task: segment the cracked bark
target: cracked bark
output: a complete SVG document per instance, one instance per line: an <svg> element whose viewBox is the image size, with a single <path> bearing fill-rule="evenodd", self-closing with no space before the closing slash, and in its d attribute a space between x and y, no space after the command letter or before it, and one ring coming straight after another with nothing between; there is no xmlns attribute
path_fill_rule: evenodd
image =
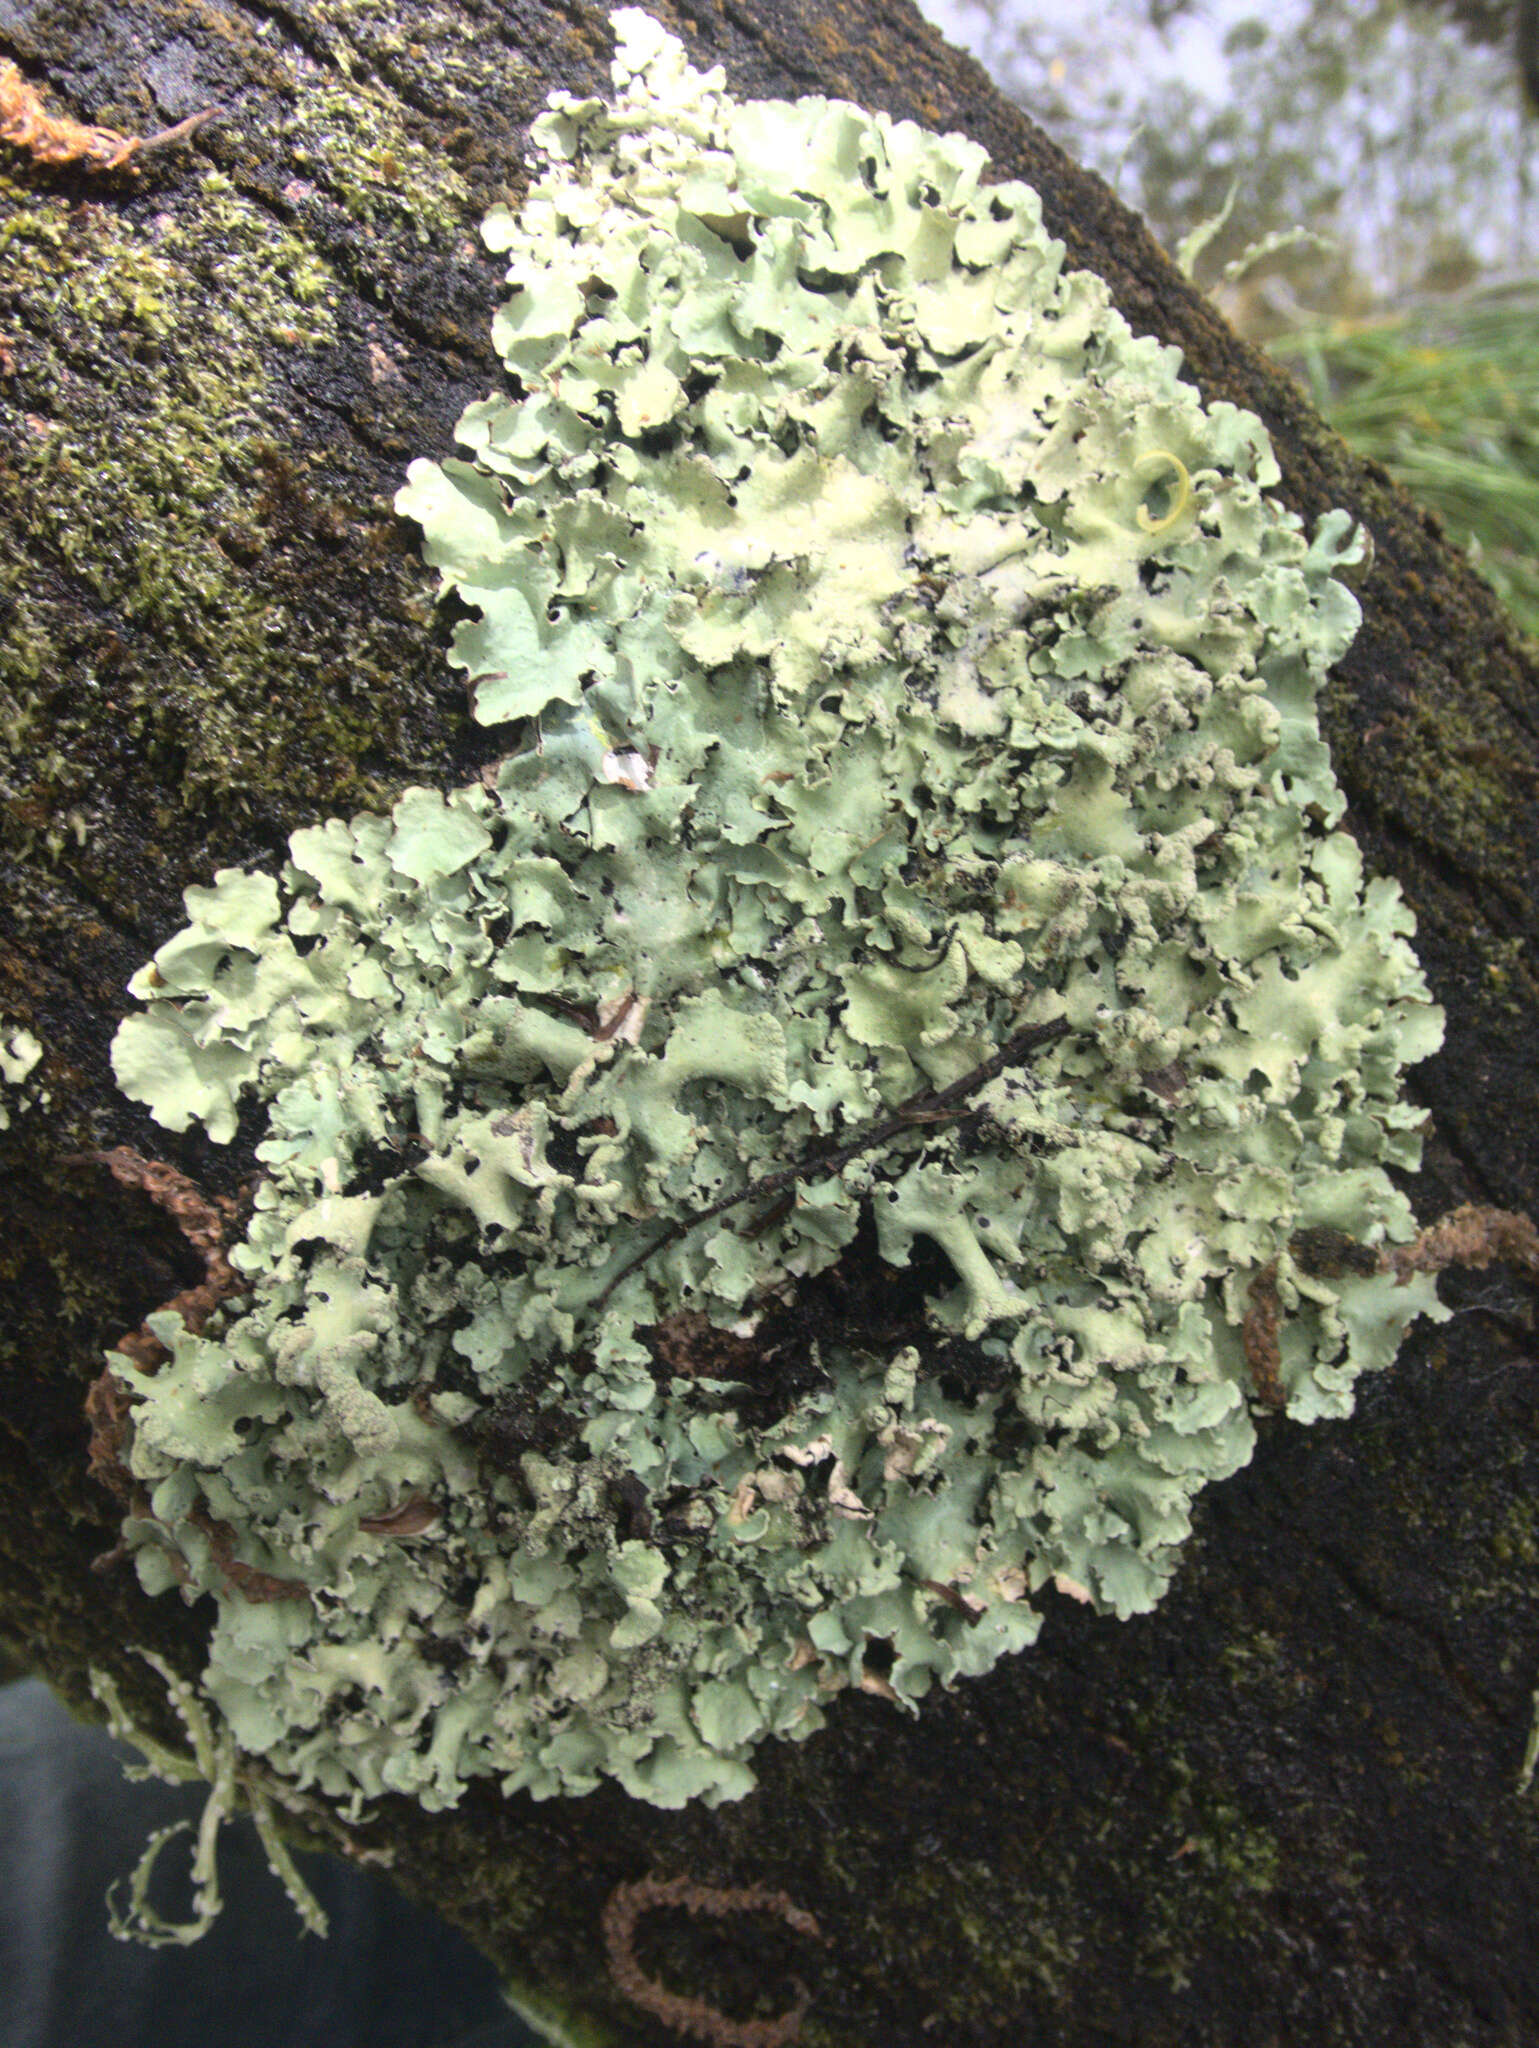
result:
<svg viewBox="0 0 1539 2048"><path fill-rule="evenodd" d="M457 412L494 381L485 328L499 286L473 235L486 204L520 193L522 128L552 86L592 89L608 56L604 15L577 0L231 0L219 10L164 0L0 0L0 46L63 114L145 135L217 102L222 118L127 176L2 162L0 469L13 545L0 573L0 1013L37 1031L50 1099L1 1138L0 1632L79 1706L93 1662L157 1725L156 1686L122 1646L142 1642L194 1673L203 1616L87 1568L115 1539L113 1502L86 1477L82 1398L104 1345L201 1274L172 1219L80 1157L126 1144L232 1196L251 1165L249 1128L227 1149L169 1139L115 1097L105 1059L127 975L179 921L179 891L223 864L271 860L295 826L472 775L496 745L470 724L443 661L413 534L388 509L407 457L447 449ZM906 1721L878 1697L846 1697L817 1741L760 1751L761 1791L718 1813L661 1814L612 1792L541 1807L478 1788L454 1816L386 1805L369 1836L396 1848L397 1874L595 2040L649 2046L675 2037L621 1997L604 1966L604 1901L649 1875L782 1893L815 1916L825 1940L811 1958L752 1914L694 1931L684 1915L656 1915L648 1961L685 1994L772 2015L792 1975L808 1978L810 2044L1182 2043L1504 2044L1539 2038L1539 1814L1514 1796L1539 1652L1539 1362L1530 1295L1502 1271L1446 1279L1454 1321L1418 1337L1349 1423L1306 1432L1266 1422L1253 1467L1207 1497L1177 1586L1157 1614L1124 1626L1058 1603L1037 1649ZM1415 1200L1424 1221L1463 1201L1533 1209L1539 1156L1535 903L1539 903L1539 694L1532 655L1431 519L1327 434L1294 386L1233 338L1099 181L1079 171L898 0L703 1L659 13L744 96L821 89L978 137L1003 173L1035 182L1073 261L1102 271L1134 327L1179 343L1205 394L1254 407L1271 428L1296 510L1353 509L1375 536L1364 629L1329 693L1326 727L1370 868L1399 876L1418 915L1420 952L1451 1020L1447 1049L1415 1076L1434 1128Z"/></svg>

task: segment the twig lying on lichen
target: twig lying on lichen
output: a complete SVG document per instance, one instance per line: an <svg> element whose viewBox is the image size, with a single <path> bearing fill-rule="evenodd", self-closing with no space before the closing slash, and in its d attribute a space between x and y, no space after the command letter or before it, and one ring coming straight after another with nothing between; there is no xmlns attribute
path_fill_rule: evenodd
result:
<svg viewBox="0 0 1539 2048"><path fill-rule="evenodd" d="M834 1174L861 1155L886 1144L907 1129L944 1120L948 1112L1029 1053L1066 1037L1071 1028L1066 1019L1028 1026L1012 1035L995 1054L943 1089L920 1091L887 1115L862 1125L851 1139L834 1149L809 1153L794 1164L761 1177L670 1225L656 1240L622 1266L599 1296L599 1306L605 1305L622 1282L666 1247L722 1214L746 1202L780 1194L802 1181Z"/></svg>
<svg viewBox="0 0 1539 2048"><path fill-rule="evenodd" d="M652 1877L617 1886L604 1907L602 1926L611 1972L616 1985L631 2002L680 2034L708 2043L710 2048L780 2048L797 2040L811 1995L801 1980L793 1980L794 2000L785 2013L770 2019L733 2020L707 2001L670 1992L646 1974L634 1953L635 1926L643 1913L671 1905L715 1917L749 1911L771 1912L792 1929L815 1940L823 1939L815 1918L783 1893L758 1886L723 1888L700 1884L687 1878L665 1880Z"/></svg>
<svg viewBox="0 0 1539 2048"><path fill-rule="evenodd" d="M186 138L221 111L218 107L205 109L149 137L139 137L49 114L38 92L13 62L0 63L0 140L26 152L34 163L55 166L77 164L88 171L110 171L132 166L132 158Z"/></svg>

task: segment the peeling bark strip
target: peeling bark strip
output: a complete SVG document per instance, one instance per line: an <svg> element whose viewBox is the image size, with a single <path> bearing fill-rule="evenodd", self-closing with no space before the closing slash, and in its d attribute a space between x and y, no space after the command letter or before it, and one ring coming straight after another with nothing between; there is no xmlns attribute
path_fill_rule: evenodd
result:
<svg viewBox="0 0 1539 2048"><path fill-rule="evenodd" d="M1484 1270L1496 1263L1508 1264L1532 1281L1539 1281L1539 1228L1524 1214L1466 1203L1422 1229L1410 1243L1373 1250L1326 1228L1302 1232L1292 1240L1289 1248L1305 1272L1326 1274L1365 1269L1392 1273L1400 1284L1419 1273L1439 1273L1454 1265ZM1278 1289L1278 1262L1275 1258L1256 1272L1247 1289L1249 1304L1241 1325L1242 1350L1258 1399L1277 1411L1287 1407L1281 1380L1280 1332L1284 1313Z"/></svg>
<svg viewBox="0 0 1539 2048"><path fill-rule="evenodd" d="M1461 1205L1425 1228L1408 1244L1389 1248L1382 1256L1384 1266L1402 1282L1415 1273L1437 1273L1454 1264L1484 1270L1497 1261L1513 1266L1531 1280L1539 1280L1539 1231L1526 1215L1477 1205Z"/></svg>
<svg viewBox="0 0 1539 2048"><path fill-rule="evenodd" d="M148 137L138 137L48 114L37 89L26 80L14 62L0 63L0 140L26 152L37 165L62 166L76 164L89 171L110 171L132 166L131 159L145 151L163 147L187 137L222 110L208 108Z"/></svg>
<svg viewBox="0 0 1539 2048"><path fill-rule="evenodd" d="M768 2020L733 2020L706 2001L674 1994L646 1975L634 1953L635 1929L643 1912L676 1905L691 1913L721 1917L751 1910L773 1913L794 1931L822 1940L814 1915L795 1905L784 1892L757 1886L724 1888L702 1885L686 1878L664 1880L652 1877L617 1886L604 1907L602 1926L613 1982L630 2001L682 2035L705 2042L709 2048L784 2048L798 2039L802 2020L810 2003L810 1993L800 1980L793 1980L794 2000L787 2012Z"/></svg>
<svg viewBox="0 0 1539 2048"><path fill-rule="evenodd" d="M213 1278L216 1262L223 1275L233 1278L222 1252L228 1217L224 1209L208 1200L192 1180L165 1162L148 1160L125 1145L93 1154L75 1155L87 1162L104 1165L122 1185L142 1189L174 1218L187 1241L204 1256Z"/></svg>
<svg viewBox="0 0 1539 2048"><path fill-rule="evenodd" d="M231 1588L253 1603L310 1598L310 1588L304 1581L286 1579L249 1565L237 1558L234 1551L234 1533L229 1524L215 1517L199 1503L188 1512L185 1520L207 1536L216 1563Z"/></svg>
<svg viewBox="0 0 1539 2048"><path fill-rule="evenodd" d="M210 1202L189 1178L165 1162L147 1160L128 1146L118 1146L108 1151L71 1155L66 1163L103 1164L123 1186L140 1189L174 1218L182 1234L204 1260L205 1280L196 1287L181 1291L154 1312L176 1311L190 1332L200 1333L210 1314L223 1300L247 1291L248 1282L232 1268L224 1249L233 1204ZM153 1372L169 1353L145 1322L114 1345L142 1371Z"/></svg>
<svg viewBox="0 0 1539 2048"><path fill-rule="evenodd" d="M1281 1410L1287 1405L1280 1375L1281 1360L1279 1336L1282 1314L1282 1306L1277 1285L1278 1262L1275 1258L1256 1272L1247 1289L1249 1304L1241 1326L1242 1350L1259 1400L1272 1409Z"/></svg>
<svg viewBox="0 0 1539 2048"><path fill-rule="evenodd" d="M84 1403L84 1413L91 1427L86 1468L91 1476L106 1487L126 1510L140 1512L137 1503L141 1492L125 1457L130 1429L131 1410L128 1392L122 1380L109 1367L91 1384ZM122 1543L96 1562L98 1569L127 1551Z"/></svg>

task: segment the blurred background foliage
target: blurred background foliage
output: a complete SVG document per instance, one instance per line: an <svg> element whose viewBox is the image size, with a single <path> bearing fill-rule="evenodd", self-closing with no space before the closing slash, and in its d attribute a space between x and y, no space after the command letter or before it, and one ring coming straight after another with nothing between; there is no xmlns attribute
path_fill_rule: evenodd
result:
<svg viewBox="0 0 1539 2048"><path fill-rule="evenodd" d="M1210 227L1194 271L1236 325L1287 362L1348 441L1384 464L1446 520L1530 634L1539 635L1539 118L1524 101L1521 56L1525 31L1539 29L1539 1L1486 0L1275 0L1262 11L1257 0L1107 0L1095 11L1067 0L921 0L943 31L978 55L1001 85L1078 160L1101 172L1174 253L1201 227Z"/></svg>

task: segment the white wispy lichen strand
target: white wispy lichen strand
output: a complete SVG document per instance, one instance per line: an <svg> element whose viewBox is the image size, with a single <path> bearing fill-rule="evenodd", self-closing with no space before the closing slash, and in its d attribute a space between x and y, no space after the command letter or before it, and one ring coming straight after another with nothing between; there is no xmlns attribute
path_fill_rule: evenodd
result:
<svg viewBox="0 0 1539 2048"><path fill-rule="evenodd" d="M513 289L494 326L509 385L464 415L461 458L415 462L399 501L466 614L453 643L482 721L510 728L495 786L407 793L393 812L296 832L281 876L224 870L133 986L145 1005L117 1035L119 1082L166 1125L229 1140L245 1092L266 1116L255 1218L233 1258L252 1285L199 1335L153 1318L172 1356L135 1388L132 1462L154 1512L128 1524L146 1585L212 1592L219 1606L205 1683L241 1747L334 1798L401 1790L443 1807L477 1774L541 1795L588 1790L605 1774L659 1804L742 1794L763 1737L811 1733L839 1686L877 1683L906 1706L1035 1637L1034 1594L1055 1580L1121 1616L1149 1608L1169 1580L1197 1490L1245 1462L1254 1438L1242 1327L1260 1274L1278 1294L1278 1393L1300 1420L1346 1414L1358 1374L1388 1363L1432 1284L1297 1257L1303 1231L1370 1249L1413 1230L1386 1168L1416 1163L1418 1123L1400 1079L1440 1036L1394 885L1364 880L1314 711L1319 684L1357 626L1344 516L1308 535L1264 494L1278 474L1260 422L1184 384L1175 351L1130 333L1095 276L1067 271L1027 187L983 184L983 151L838 102L738 103L644 15L622 12L613 103L558 98L533 131L547 164L522 210L487 221ZM866 1230L924 1342L822 1333L779 1411L752 1340ZM238 1562L308 1596L248 1599L207 1525L229 1530ZM948 1096L1030 1026L1058 1028L958 1099ZM717 1208L758 1180L775 1198Z"/></svg>

